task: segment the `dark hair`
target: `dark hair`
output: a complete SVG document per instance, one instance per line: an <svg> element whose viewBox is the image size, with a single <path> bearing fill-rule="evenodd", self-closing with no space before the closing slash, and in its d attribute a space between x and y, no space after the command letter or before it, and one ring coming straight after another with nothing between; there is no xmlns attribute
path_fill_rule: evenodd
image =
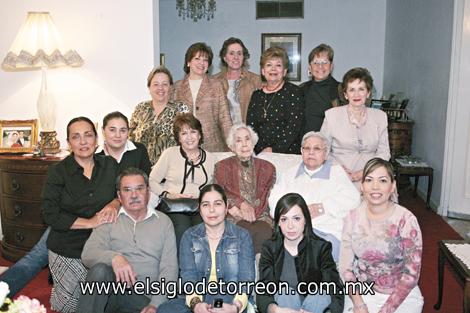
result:
<svg viewBox="0 0 470 313"><path fill-rule="evenodd" d="M289 69L289 60L287 52L283 48L275 46L270 48L269 48L262 53L260 60L260 71L268 61L272 59L277 58L281 59L284 69ZM263 81L267 81L263 74L261 72L261 77ZM287 76L283 78L286 79Z"/></svg>
<svg viewBox="0 0 470 313"><path fill-rule="evenodd" d="M221 62L224 67L227 67L228 65L224 59L227 53L228 47L233 44L238 44L242 47L243 53L243 67L247 67L247 60L249 59L250 55L248 50L244 44L239 38L231 37L226 40L225 40L221 49L219 53L219 55Z"/></svg>
<svg viewBox="0 0 470 313"><path fill-rule="evenodd" d="M125 122L127 126L128 129L129 127L129 123L128 119L125 115L118 111L113 111L115 112L108 113L103 119L103 124L102 128L104 129L106 127L110 120L115 119L123 119Z"/></svg>
<svg viewBox="0 0 470 313"><path fill-rule="evenodd" d="M97 132L94 123L88 118L83 116L79 116L72 119L71 119L67 125L67 131L66 129L67 135L67 140L69 140L70 130L71 125L77 122L84 122L88 123L91 127L94 134L97 136Z"/></svg>
<svg viewBox="0 0 470 313"><path fill-rule="evenodd" d="M343 93L346 92L349 83L353 82L358 79L359 81L364 82L368 91L371 92L373 87L373 79L370 73L366 68L357 67L351 69L343 75L343 80L342 85Z"/></svg>
<svg viewBox="0 0 470 313"><path fill-rule="evenodd" d="M159 73L162 73L167 75L169 79L170 85L173 85L173 79L171 74L169 70L165 67L161 66L156 66L158 67L153 68L151 72L149 74L147 78L147 87L150 87L151 83L152 80L155 75Z"/></svg>
<svg viewBox="0 0 470 313"><path fill-rule="evenodd" d="M207 193L211 191L215 191L221 195L223 200L226 206L228 203L226 194L224 190L220 185L216 184L210 184L205 186L200 190L198 201L199 205L201 204L203 196Z"/></svg>
<svg viewBox="0 0 470 313"><path fill-rule="evenodd" d="M309 53L308 58L308 63L311 63L315 56L317 56L321 54L322 53L326 52L329 60L331 62L333 62L334 55L334 51L331 46L323 43L316 47Z"/></svg>
<svg viewBox="0 0 470 313"><path fill-rule="evenodd" d="M380 167L384 167L391 180L391 182L395 182L394 171L393 165L390 162L378 157L369 160L365 165L363 171L362 183L364 183L366 176Z"/></svg>
<svg viewBox="0 0 470 313"><path fill-rule="evenodd" d="M303 198L300 194L296 193L289 193L281 197L277 203L275 208L274 219L274 223L273 240L285 238L280 228L279 223L281 216L285 214L296 205L300 207L306 222L303 234L305 239L313 238L314 239L319 239L319 237L313 233L313 229L311 221L311 216L309 211L308 206Z"/></svg>
<svg viewBox="0 0 470 313"><path fill-rule="evenodd" d="M192 129L194 129L198 131L201 137L199 143L200 146L203 142L203 133L202 126L200 122L193 114L189 113L181 113L176 115L173 125L173 134L176 141L180 146L179 137L179 135L183 127L183 126L187 125L188 126Z"/></svg>
<svg viewBox="0 0 470 313"><path fill-rule="evenodd" d="M183 69L186 74L189 74L190 70L188 63L198 54L196 53L201 53L202 56L207 56L208 60L208 68L212 65L213 53L211 49L206 43L202 42L199 42L192 44L187 50L185 54L185 61Z"/></svg>
<svg viewBox="0 0 470 313"><path fill-rule="evenodd" d="M121 182L124 177L131 176L142 176L144 179L145 184L148 188L149 184L149 178L147 174L142 170L134 167L130 167L125 169L117 176L115 183L116 185L116 189L119 190L120 188Z"/></svg>

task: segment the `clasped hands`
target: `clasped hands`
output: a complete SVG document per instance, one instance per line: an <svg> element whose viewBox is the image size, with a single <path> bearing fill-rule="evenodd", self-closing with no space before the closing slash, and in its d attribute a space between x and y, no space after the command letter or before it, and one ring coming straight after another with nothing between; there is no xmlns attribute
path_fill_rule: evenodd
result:
<svg viewBox="0 0 470 313"><path fill-rule="evenodd" d="M239 219L244 220L248 222L252 222L256 221L255 209L249 204L246 202L242 202L239 208L235 206L231 207L229 210L230 215L234 217L235 219Z"/></svg>

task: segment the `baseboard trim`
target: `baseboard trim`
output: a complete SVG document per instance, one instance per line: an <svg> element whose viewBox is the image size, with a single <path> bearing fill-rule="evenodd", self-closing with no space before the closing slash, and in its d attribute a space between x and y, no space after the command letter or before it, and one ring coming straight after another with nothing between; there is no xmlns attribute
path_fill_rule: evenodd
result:
<svg viewBox="0 0 470 313"><path fill-rule="evenodd" d="M449 211L448 210L447 217L453 218L466 220L470 220L470 215L468 214L453 212Z"/></svg>

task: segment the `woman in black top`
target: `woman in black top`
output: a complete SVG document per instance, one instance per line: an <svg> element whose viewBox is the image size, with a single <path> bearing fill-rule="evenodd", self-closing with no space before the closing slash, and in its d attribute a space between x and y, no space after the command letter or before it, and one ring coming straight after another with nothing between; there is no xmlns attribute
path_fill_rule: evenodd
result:
<svg viewBox="0 0 470 313"><path fill-rule="evenodd" d="M259 136L259 140L254 149L257 154L261 152L271 152L295 154L300 154L300 142L304 111L303 107L304 103L302 91L299 87L286 81L286 77L288 68L288 57L286 51L279 47L272 47L263 52L260 63L262 78L266 83L263 88L255 91L252 95L248 109L247 118L247 125L252 126L255 131Z"/></svg>
<svg viewBox="0 0 470 313"><path fill-rule="evenodd" d="M103 146L98 148L97 153L99 154L112 156L119 163L119 172L130 167L135 167L143 170L149 176L151 169L151 164L146 147L141 143L129 140L129 123L127 117L120 112L116 111L108 114L103 118L103 122L102 131L104 139Z"/></svg>
<svg viewBox="0 0 470 313"><path fill-rule="evenodd" d="M312 131L320 131L325 115L325 111L331 108L339 105L339 97L338 88L339 82L332 77L334 51L329 45L321 44L311 51L308 57L309 67L309 72L311 73L312 79L300 85L304 93L305 104L304 121L304 127L303 134Z"/></svg>
<svg viewBox="0 0 470 313"><path fill-rule="evenodd" d="M85 280L86 270L80 259L82 249L92 230L101 224L113 222L116 217L119 203L115 198L115 181L118 171L118 165L113 158L94 154L97 144L97 133L93 123L87 117L78 117L71 120L67 127L67 141L72 152L67 158L49 168L42 194L43 217L45 221L51 228L47 241L47 247L49 251L49 264L54 283L51 296L51 306L55 311L64 312L74 312L80 291L79 282Z"/></svg>
<svg viewBox="0 0 470 313"><path fill-rule="evenodd" d="M276 283L287 282L290 292L286 294L287 290L278 290L277 294L259 293L256 298L259 311L263 313L300 312L324 312L327 307L332 313L343 313L344 297L340 294L342 287L337 269L331 253L331 243L322 239L313 233L311 222L311 218L308 207L305 201L299 194L290 193L283 196L277 203L274 218L275 222L273 238L263 244L259 266L259 281L265 284L272 282ZM314 286L321 288L321 282L330 283L327 287L322 285L323 294L315 293Z"/></svg>

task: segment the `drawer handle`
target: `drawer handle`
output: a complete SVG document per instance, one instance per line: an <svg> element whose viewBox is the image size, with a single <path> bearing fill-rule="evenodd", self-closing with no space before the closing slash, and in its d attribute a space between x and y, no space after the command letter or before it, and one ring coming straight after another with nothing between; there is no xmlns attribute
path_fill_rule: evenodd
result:
<svg viewBox="0 0 470 313"><path fill-rule="evenodd" d="M17 179L13 179L11 183L11 187L13 191L18 191L20 188L20 184L15 180Z"/></svg>
<svg viewBox="0 0 470 313"><path fill-rule="evenodd" d="M21 209L20 205L16 204L14 206L14 216L17 217L21 216L23 212L22 211L22 207Z"/></svg>
<svg viewBox="0 0 470 313"><path fill-rule="evenodd" d="M21 242L24 241L25 237L24 236L21 232L16 232L15 235L16 239Z"/></svg>

